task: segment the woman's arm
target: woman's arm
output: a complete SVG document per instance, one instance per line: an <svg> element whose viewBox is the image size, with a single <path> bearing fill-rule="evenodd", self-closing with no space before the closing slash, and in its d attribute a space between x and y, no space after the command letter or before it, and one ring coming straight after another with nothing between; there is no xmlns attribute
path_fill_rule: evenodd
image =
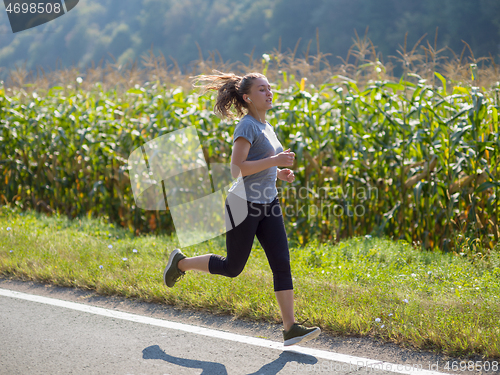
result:
<svg viewBox="0 0 500 375"><path fill-rule="evenodd" d="M254 174L271 167L280 165L285 166L292 166L295 154L292 152L287 151L263 159L252 161L246 161L251 146L250 142L241 136L234 142L232 154L231 167L231 173L233 178L237 178L241 170L241 175L244 176Z"/></svg>

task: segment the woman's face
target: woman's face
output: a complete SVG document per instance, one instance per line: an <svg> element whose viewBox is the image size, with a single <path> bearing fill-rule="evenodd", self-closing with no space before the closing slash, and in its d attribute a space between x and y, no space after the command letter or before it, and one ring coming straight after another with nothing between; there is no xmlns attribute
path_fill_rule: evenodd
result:
<svg viewBox="0 0 500 375"><path fill-rule="evenodd" d="M250 93L247 97L252 101L248 103L250 107L255 106L254 108L258 110L267 110L272 108L272 104L273 94L270 84L266 78L255 78L252 83Z"/></svg>

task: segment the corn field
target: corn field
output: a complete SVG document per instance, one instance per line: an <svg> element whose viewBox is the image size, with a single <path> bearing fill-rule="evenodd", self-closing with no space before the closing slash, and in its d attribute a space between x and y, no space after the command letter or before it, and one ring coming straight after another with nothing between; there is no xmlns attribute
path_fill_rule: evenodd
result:
<svg viewBox="0 0 500 375"><path fill-rule="evenodd" d="M384 63L369 40L358 37L346 58L339 65L330 65L324 53L298 58L293 50L283 53L279 49L256 59L250 54L248 64L218 62L214 54L193 64L189 73L181 72L177 64L169 65L163 56L144 55L142 65L91 67L84 73L72 68L34 74L18 68L0 88L0 203L76 217L87 216L101 217L129 229L137 235L148 232L168 233L174 230L169 212L145 211L135 206L126 162L131 152L148 141L179 128L195 125L208 163L230 161L234 121L220 121L213 113L215 93L202 95L190 86L190 76L213 71L263 72L273 85L274 107L267 115L285 149L289 147L296 153L294 184L277 183L290 240L302 245L314 238L331 242L358 235L387 236L408 241L423 248L485 255L498 244L500 142L498 124L500 77L493 59L476 59L471 52L447 59L433 46L416 44L411 51L405 45L400 48L399 55ZM394 78L393 71L399 66L401 78Z"/></svg>

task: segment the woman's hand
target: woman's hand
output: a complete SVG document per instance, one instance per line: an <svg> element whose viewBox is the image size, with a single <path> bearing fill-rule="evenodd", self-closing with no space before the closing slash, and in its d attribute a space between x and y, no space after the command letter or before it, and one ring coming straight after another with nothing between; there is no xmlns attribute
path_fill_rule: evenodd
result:
<svg viewBox="0 0 500 375"><path fill-rule="evenodd" d="M290 148L272 157L275 159L275 165L280 166L292 166L294 162L295 154L295 153L290 151Z"/></svg>
<svg viewBox="0 0 500 375"><path fill-rule="evenodd" d="M293 182L295 178L295 176L292 170L288 169L282 169L277 171L277 177L281 180L288 182Z"/></svg>

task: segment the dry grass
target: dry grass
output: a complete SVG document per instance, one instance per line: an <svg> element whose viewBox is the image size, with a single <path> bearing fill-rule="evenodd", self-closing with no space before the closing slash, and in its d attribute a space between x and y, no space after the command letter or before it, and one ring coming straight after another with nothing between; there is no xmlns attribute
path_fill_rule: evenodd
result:
<svg viewBox="0 0 500 375"><path fill-rule="evenodd" d="M224 62L217 51L211 52L205 59L199 46L199 59L194 61L183 70L172 56L156 55L151 51L141 56L140 60L122 64L101 61L82 71L75 67L66 67L47 72L42 68L38 68L36 72L28 71L22 65L10 71L4 86L12 88L24 88L28 93L31 87L46 90L53 86L75 85L77 77L83 77L82 90L91 91L96 82L100 82L103 91L126 89L149 82L176 87L181 87L187 91L192 89L190 77L200 74L210 73L215 69L221 71L231 71L241 75L252 71L265 72L271 82L283 81L284 72L298 81L302 78L316 87L331 81L333 77L340 75L356 81L359 87L363 87L372 80L399 80L393 73L400 70L406 78L415 75L433 84L437 84L434 72L440 72L452 82L467 85L472 85L470 64L479 65L479 74L474 84L479 87L488 87L500 80L498 68L492 56L476 58L468 44L464 42L464 49L458 54L448 48L437 49L437 29L433 46L427 40L425 46L422 41L426 34L413 46L407 46L405 35L404 43L399 46L396 56L389 56L386 62L366 34L361 38L357 33L346 57L335 56L341 63L334 65L330 64L333 56L329 53L318 52L315 56L309 53L311 42L303 56L298 56L297 49L302 40L298 40L294 50L281 51L281 40L279 46L268 53L269 61L260 56L254 56L254 51L248 54L248 62ZM284 88L293 83L292 79L282 82ZM321 51L318 34L316 41L317 51Z"/></svg>

